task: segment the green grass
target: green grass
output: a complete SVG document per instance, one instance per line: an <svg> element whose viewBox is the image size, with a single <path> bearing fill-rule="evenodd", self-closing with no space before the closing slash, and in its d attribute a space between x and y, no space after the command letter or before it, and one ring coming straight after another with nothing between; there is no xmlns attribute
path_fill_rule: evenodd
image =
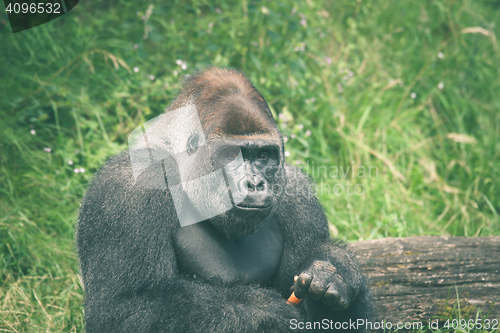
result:
<svg viewBox="0 0 500 333"><path fill-rule="evenodd" d="M224 1L216 6L207 1L191 1L189 5L179 1L154 1L147 19L148 4L119 1L80 3L72 12L50 23L12 35L5 14L0 14L0 332L83 332L82 292L73 241L76 211L90 178L106 158L126 148L127 136L139 123L157 116L174 97L183 75L206 65L228 66L243 70L267 99L287 140L288 162L303 167L315 180L320 198L330 219L332 235L353 241L387 237L422 235L480 236L500 235L500 51L496 36L500 36L500 3L496 1L449 0L307 1ZM186 72L175 60L186 62ZM75 173L74 168L85 168L85 173Z"/></svg>

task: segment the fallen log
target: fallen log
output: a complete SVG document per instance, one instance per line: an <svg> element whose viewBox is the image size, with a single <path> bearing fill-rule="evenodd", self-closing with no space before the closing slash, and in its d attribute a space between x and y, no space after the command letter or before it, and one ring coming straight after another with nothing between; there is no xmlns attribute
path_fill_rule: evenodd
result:
<svg viewBox="0 0 500 333"><path fill-rule="evenodd" d="M500 236L490 237L468 237L422 236L423 237L389 238L353 243L348 246L354 253L360 268L368 278L374 298L375 310L375 321L393 322L421 322L425 325L439 318L439 329L450 317L457 318L460 311L460 318L476 320L476 314L480 311L479 318L499 321L500 317Z"/></svg>

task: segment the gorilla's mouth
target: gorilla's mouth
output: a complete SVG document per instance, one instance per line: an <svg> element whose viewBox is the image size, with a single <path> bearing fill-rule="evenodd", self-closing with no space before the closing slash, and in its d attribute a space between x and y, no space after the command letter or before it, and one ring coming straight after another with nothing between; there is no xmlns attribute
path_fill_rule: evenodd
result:
<svg viewBox="0 0 500 333"><path fill-rule="evenodd" d="M273 205L273 200L271 195L267 194L253 193L249 193L244 200L236 204L235 207L241 210L250 211L259 211L266 212L271 209L272 209Z"/></svg>
<svg viewBox="0 0 500 333"><path fill-rule="evenodd" d="M272 209L272 204L268 205L260 204L251 204L242 202L234 207L236 207L239 209L251 211L266 211Z"/></svg>

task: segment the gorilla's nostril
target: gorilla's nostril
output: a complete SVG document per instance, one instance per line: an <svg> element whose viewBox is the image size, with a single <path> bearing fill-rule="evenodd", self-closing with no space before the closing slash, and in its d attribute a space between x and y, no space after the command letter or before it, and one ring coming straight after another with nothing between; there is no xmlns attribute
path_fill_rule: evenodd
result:
<svg viewBox="0 0 500 333"><path fill-rule="evenodd" d="M262 180L257 186L257 191L264 191L266 189L265 184Z"/></svg>
<svg viewBox="0 0 500 333"><path fill-rule="evenodd" d="M253 182L248 181L246 182L248 191L255 191L255 186L251 183Z"/></svg>

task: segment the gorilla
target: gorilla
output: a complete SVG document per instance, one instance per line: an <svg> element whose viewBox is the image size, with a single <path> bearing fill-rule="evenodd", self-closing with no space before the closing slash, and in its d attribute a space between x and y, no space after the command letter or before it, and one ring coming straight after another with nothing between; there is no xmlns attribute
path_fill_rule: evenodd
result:
<svg viewBox="0 0 500 333"><path fill-rule="evenodd" d="M265 99L242 73L231 69L209 68L187 77L179 94L163 114L135 129L129 137L129 150L111 158L97 173L87 190L79 212L76 239L85 297L85 320L87 332L228 332L284 332L333 330L363 332L364 326L356 326L357 320L368 320L371 313L370 294L365 280L342 242L330 239L327 220L320 204L312 193L310 181L302 172L284 163L284 143Z"/></svg>

